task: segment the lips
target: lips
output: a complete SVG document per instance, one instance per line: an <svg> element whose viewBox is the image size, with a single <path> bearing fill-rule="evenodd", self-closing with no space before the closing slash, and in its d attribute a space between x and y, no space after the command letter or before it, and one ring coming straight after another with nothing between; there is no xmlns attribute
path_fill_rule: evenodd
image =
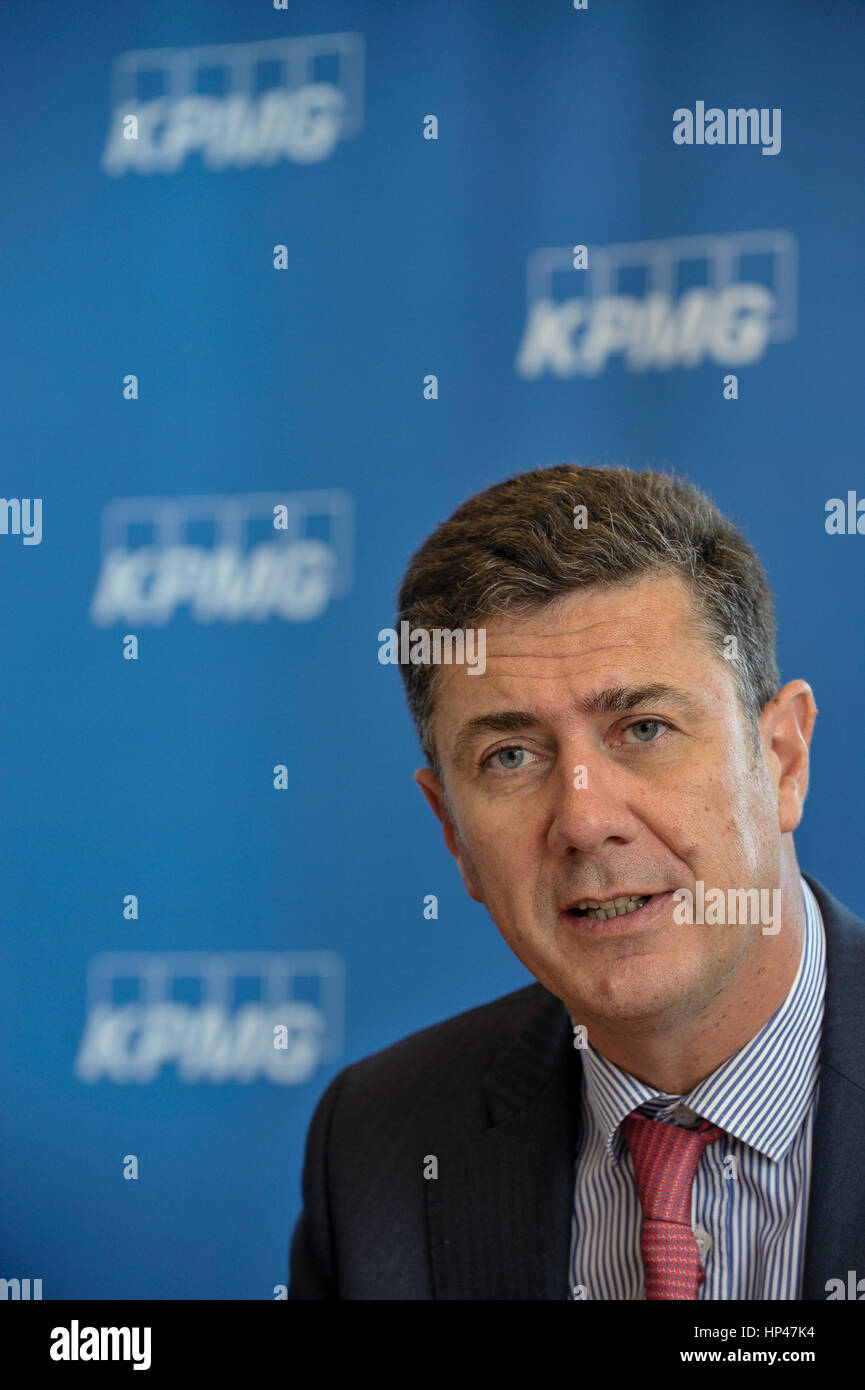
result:
<svg viewBox="0 0 865 1390"><path fill-rule="evenodd" d="M669 914L673 899L673 890L661 889L651 893L623 892L604 900L580 898L559 912L559 921L567 925L567 938L598 941L609 938L628 937L660 927L665 923L669 926Z"/></svg>
<svg viewBox="0 0 865 1390"><path fill-rule="evenodd" d="M581 899L565 910L576 916L587 916L599 920L628 915L645 905L653 895L641 893L623 893L604 900Z"/></svg>

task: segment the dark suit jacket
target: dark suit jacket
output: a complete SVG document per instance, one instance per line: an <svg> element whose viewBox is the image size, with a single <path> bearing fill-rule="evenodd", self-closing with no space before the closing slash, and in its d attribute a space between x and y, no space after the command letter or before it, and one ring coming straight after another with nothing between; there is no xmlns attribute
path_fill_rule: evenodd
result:
<svg viewBox="0 0 865 1390"><path fill-rule="evenodd" d="M310 1122L302 1186L304 1206L292 1240L289 1299L412 1300L563 1300L567 1297L581 1062L565 1006L538 983L417 1033L342 1070L327 1087ZM803 1299L824 1300L826 1281L865 1268L865 924L809 877L824 919L827 945L827 986L806 1240ZM423 1176L426 1156L438 1158L438 1179Z"/></svg>

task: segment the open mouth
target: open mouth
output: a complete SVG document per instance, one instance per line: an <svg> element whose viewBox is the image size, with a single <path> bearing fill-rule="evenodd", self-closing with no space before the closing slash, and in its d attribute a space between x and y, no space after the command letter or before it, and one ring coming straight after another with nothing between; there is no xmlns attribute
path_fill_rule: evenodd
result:
<svg viewBox="0 0 865 1390"><path fill-rule="evenodd" d="M581 900L567 910L569 914L575 917L589 917L599 920L603 920L626 915L636 911L650 901L653 895L631 895L618 897L601 902L590 900Z"/></svg>

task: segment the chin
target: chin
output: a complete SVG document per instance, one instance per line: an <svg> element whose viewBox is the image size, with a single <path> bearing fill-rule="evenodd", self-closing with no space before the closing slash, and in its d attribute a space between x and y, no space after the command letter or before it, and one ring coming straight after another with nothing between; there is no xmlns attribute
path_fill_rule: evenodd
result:
<svg viewBox="0 0 865 1390"><path fill-rule="evenodd" d="M667 973L660 979L654 979L644 966L635 962L636 979L632 970L630 979L623 978L623 972L619 971L615 976L598 979L591 984L587 994L585 976L574 983L589 1007L588 1011L598 1019L644 1021L660 1017L676 1010L683 998L683 990L673 986Z"/></svg>

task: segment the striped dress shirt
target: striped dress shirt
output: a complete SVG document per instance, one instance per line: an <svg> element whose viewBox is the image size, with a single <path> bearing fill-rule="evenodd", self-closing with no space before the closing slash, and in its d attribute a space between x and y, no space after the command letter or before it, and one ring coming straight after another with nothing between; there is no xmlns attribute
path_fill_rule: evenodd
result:
<svg viewBox="0 0 865 1390"><path fill-rule="evenodd" d="M582 1299L640 1300L646 1298L640 1246L641 1209L630 1155L621 1128L622 1120L634 1110L669 1123L694 1123L688 1111L722 1128L727 1134L703 1152L692 1189L692 1225L705 1271L698 1300L797 1300L801 1291L813 1124L816 1109L826 966L824 927L818 904L805 880L801 880L806 924L798 973L782 1005L754 1038L684 1097L665 1094L639 1081L586 1045L580 1052L583 1063L580 1136L576 1160L571 1246L570 1297Z"/></svg>

